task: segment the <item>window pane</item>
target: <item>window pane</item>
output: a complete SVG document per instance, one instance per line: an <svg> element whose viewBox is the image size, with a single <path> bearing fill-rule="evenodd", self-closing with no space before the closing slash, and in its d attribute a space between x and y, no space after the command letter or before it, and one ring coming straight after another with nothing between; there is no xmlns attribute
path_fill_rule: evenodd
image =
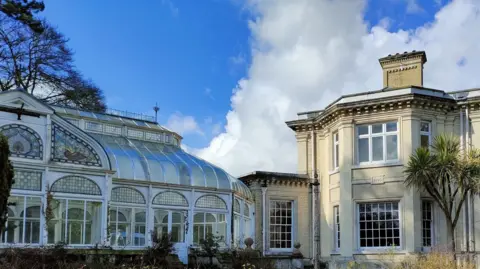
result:
<svg viewBox="0 0 480 269"><path fill-rule="evenodd" d="M423 201L422 204L422 237L423 245L424 247L428 247L432 245L432 226L433 222L432 213L432 203L429 201Z"/></svg>
<svg viewBox="0 0 480 269"><path fill-rule="evenodd" d="M133 245L136 246L144 246L146 242L145 237L146 239L146 210L137 208L138 209L134 209L135 214L134 223L133 228L134 226L133 241Z"/></svg>
<svg viewBox="0 0 480 269"><path fill-rule="evenodd" d="M359 141L358 150L359 162L368 162L369 160L369 142L368 138L364 138L357 140Z"/></svg>
<svg viewBox="0 0 480 269"><path fill-rule="evenodd" d="M292 248L292 201L270 201L270 205L269 242L270 248L287 249Z"/></svg>
<svg viewBox="0 0 480 269"><path fill-rule="evenodd" d="M368 126L366 125L362 126L358 126L358 134L361 135L367 134L369 133L368 130Z"/></svg>
<svg viewBox="0 0 480 269"><path fill-rule="evenodd" d="M391 123L386 123L386 131L388 132L392 132L397 131L397 122L389 122Z"/></svg>
<svg viewBox="0 0 480 269"><path fill-rule="evenodd" d="M390 136L386 136L387 148L387 160L397 160L398 158L398 146L397 135L388 135Z"/></svg>
<svg viewBox="0 0 480 269"><path fill-rule="evenodd" d="M358 221L360 247L381 247L400 246L398 210L398 202L381 202L379 203L367 203L359 205L358 210L361 208L369 214L373 215L373 217L364 219L362 221ZM393 203L396 206L392 206Z"/></svg>
<svg viewBox="0 0 480 269"><path fill-rule="evenodd" d="M336 169L339 165L339 145L337 145L339 144L335 145L335 161L334 165Z"/></svg>
<svg viewBox="0 0 480 269"><path fill-rule="evenodd" d="M163 235L164 234L168 234L168 211L163 209L155 209L153 213L154 213L154 230L158 239L160 239Z"/></svg>
<svg viewBox="0 0 480 269"><path fill-rule="evenodd" d="M421 132L429 132L430 126L431 125L427 122L421 122Z"/></svg>
<svg viewBox="0 0 480 269"><path fill-rule="evenodd" d="M52 199L50 206L52 210L52 215L47 217L48 233L48 243L52 244L56 244L62 242L66 242L65 237L65 232L64 228L65 222L62 218L62 214L66 209L66 200L62 199Z"/></svg>
<svg viewBox="0 0 480 269"><path fill-rule="evenodd" d="M379 161L383 160L383 137L373 137L372 140L372 161Z"/></svg>
<svg viewBox="0 0 480 269"><path fill-rule="evenodd" d="M101 242L101 235L102 213L101 215L102 209L102 203L100 202L86 201L86 207L87 211L85 223L85 240L84 244L96 244Z"/></svg>
<svg viewBox="0 0 480 269"><path fill-rule="evenodd" d="M381 124L375 124L377 125L372 125L372 133L382 133L383 131L383 125Z"/></svg>
<svg viewBox="0 0 480 269"><path fill-rule="evenodd" d="M423 147L428 148L429 146L429 136L427 135L421 135L421 147Z"/></svg>
<svg viewBox="0 0 480 269"><path fill-rule="evenodd" d="M185 228L186 211L180 211L178 212L172 212L172 223L171 228L172 226L171 234L171 238L172 242L184 242Z"/></svg>

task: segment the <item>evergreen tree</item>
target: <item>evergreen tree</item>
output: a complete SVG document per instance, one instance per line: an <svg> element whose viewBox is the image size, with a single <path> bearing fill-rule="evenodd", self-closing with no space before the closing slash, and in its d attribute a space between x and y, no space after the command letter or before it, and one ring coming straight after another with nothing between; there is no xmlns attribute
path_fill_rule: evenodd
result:
<svg viewBox="0 0 480 269"><path fill-rule="evenodd" d="M33 31L37 33L43 33L44 28L40 20L34 18L33 14L43 11L45 7L43 1L29 0L0 0L0 11L6 15L26 25Z"/></svg>
<svg viewBox="0 0 480 269"><path fill-rule="evenodd" d="M0 134L0 231L2 235L5 230L6 222L8 218L8 199L10 195L10 191L14 182L14 174L13 167L10 160L9 161L10 152L8 140L3 134Z"/></svg>

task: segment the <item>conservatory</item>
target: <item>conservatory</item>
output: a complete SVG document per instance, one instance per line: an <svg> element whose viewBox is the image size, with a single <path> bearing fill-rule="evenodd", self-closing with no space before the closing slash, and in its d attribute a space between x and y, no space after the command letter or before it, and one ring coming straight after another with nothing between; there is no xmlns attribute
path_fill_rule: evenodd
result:
<svg viewBox="0 0 480 269"><path fill-rule="evenodd" d="M224 245L241 244L248 237L254 237L253 198L250 191L243 183L220 168L182 150L180 136L156 123L154 118L136 114L114 111L103 114L45 105L22 90L0 93L0 131L8 138L15 175L15 181L9 201L7 228L2 237L3 246L36 246L63 243L70 247L82 248L101 245L124 249L141 249L151 245L153 238L169 233L181 260L186 262L189 247L194 246L209 233L220 236Z"/></svg>

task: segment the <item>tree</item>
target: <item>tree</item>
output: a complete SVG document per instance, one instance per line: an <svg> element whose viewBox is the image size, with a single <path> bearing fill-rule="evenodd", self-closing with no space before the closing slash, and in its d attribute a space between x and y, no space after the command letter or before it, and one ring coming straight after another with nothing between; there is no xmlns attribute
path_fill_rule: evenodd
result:
<svg viewBox="0 0 480 269"><path fill-rule="evenodd" d="M418 148L411 156L405 168L406 177L405 181L406 187L413 187L426 192L434 199L444 214L447 222L447 231L451 241L451 249L454 254L456 250L455 237L455 229L466 198L469 193L475 194L479 194L478 184L480 176L480 153L477 149L472 149L463 154L460 145L459 140L455 137L448 135L440 135L435 138L430 150L422 147Z"/></svg>
<svg viewBox="0 0 480 269"><path fill-rule="evenodd" d="M4 91L18 88L22 88L38 98L48 103L63 105L94 111L104 111L106 107L102 91L91 81L84 79L80 72L75 69L72 50L67 45L68 39L47 23L43 22L44 29L41 34L35 33L28 27L21 23L6 16L0 16L0 89Z"/></svg>
<svg viewBox="0 0 480 269"><path fill-rule="evenodd" d="M34 18L33 14L43 11L45 7L43 1L38 1L34 0L30 1L26 0L0 0L0 11L6 15L24 24L30 28L33 32L38 33L42 33L44 29L42 24L40 20Z"/></svg>
<svg viewBox="0 0 480 269"><path fill-rule="evenodd" d="M9 161L10 152L8 140L4 135L0 133L0 232L2 235L5 230L6 222L8 218L8 199L10 195L10 191L14 182L13 177L14 179L13 167L10 160Z"/></svg>

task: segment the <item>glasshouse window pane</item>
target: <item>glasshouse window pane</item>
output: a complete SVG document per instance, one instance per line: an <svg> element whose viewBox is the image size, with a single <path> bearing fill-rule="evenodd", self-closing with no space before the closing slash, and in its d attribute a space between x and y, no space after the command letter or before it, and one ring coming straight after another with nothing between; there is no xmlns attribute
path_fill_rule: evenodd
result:
<svg viewBox="0 0 480 269"><path fill-rule="evenodd" d="M250 227L251 223L251 220L247 218L245 218L244 223L244 238L248 238L251 237Z"/></svg>
<svg viewBox="0 0 480 269"><path fill-rule="evenodd" d="M111 196L111 201L114 202L130 203L141 204L146 204L145 199L143 195L137 190L132 188L124 187L116 187L112 189Z"/></svg>
<svg viewBox="0 0 480 269"><path fill-rule="evenodd" d="M233 210L235 213L239 213L240 214L241 212L240 203L236 198L234 201Z"/></svg>
<svg viewBox="0 0 480 269"><path fill-rule="evenodd" d="M155 221L154 225L154 229L157 236L157 238L161 238L164 234L168 234L168 211L163 209L155 209L154 212Z"/></svg>
<svg viewBox="0 0 480 269"><path fill-rule="evenodd" d="M84 219L85 215L84 206L85 201L72 200L68 200L68 213L64 212L63 216L63 220L67 219L64 223L63 228L65 232L66 228L67 244L83 244L83 237L85 232Z"/></svg>
<svg viewBox="0 0 480 269"><path fill-rule="evenodd" d="M116 207L114 210L116 216L113 222L111 222L111 227L115 229L110 230L111 243L115 246L126 246L130 245L131 241L131 226L130 222L133 208ZM112 216L113 211L110 215Z"/></svg>
<svg viewBox="0 0 480 269"><path fill-rule="evenodd" d="M226 237L227 231L227 227L226 218L225 214L200 213L196 213L194 216L194 227L193 240L195 244L199 243L201 239L205 239L206 234L211 234L221 237L221 245L224 245Z"/></svg>
<svg viewBox="0 0 480 269"><path fill-rule="evenodd" d="M199 208L203 208L222 209L227 209L226 203L220 198L216 196L212 195L207 195L200 197L196 202L195 206Z"/></svg>
<svg viewBox="0 0 480 269"><path fill-rule="evenodd" d="M16 223L15 225L16 220L15 219L15 215L13 211L9 208L8 209L8 221L7 221L4 234L2 236L2 243L14 243L14 238Z"/></svg>
<svg viewBox="0 0 480 269"><path fill-rule="evenodd" d="M67 201L63 199L55 199L51 201L50 206L52 210L52 216L47 216L48 234L48 244L56 244L62 242L66 243L65 237L65 233L64 229L65 221L62 220L62 214L66 209L66 205Z"/></svg>
<svg viewBox="0 0 480 269"><path fill-rule="evenodd" d="M233 242L235 246L240 246L241 244L242 239L240 236L240 223L241 219L240 216L236 215L234 217L234 240Z"/></svg>
<svg viewBox="0 0 480 269"><path fill-rule="evenodd" d="M196 165L192 165L191 168L191 174L194 186L200 186L205 187L205 179L204 174L201 169L197 166Z"/></svg>
<svg viewBox="0 0 480 269"><path fill-rule="evenodd" d="M146 242L146 210L144 209L135 209L135 221L134 230L135 228L134 234L133 245L136 246L144 246Z"/></svg>
<svg viewBox="0 0 480 269"><path fill-rule="evenodd" d="M185 229L186 211L178 211L180 212L173 211L171 215L172 215L171 226L171 240L174 242L184 242Z"/></svg>
<svg viewBox="0 0 480 269"><path fill-rule="evenodd" d="M102 219L101 217L102 207L100 202L86 201L86 207L87 211L85 223L85 240L84 244L95 244L101 242L101 231Z"/></svg>
<svg viewBox="0 0 480 269"><path fill-rule="evenodd" d="M40 239L40 206L37 205L41 203L40 198L27 197L26 202L27 202L26 209L26 215L23 211L20 216L25 219L25 225L20 225L20 238L23 238L24 243L33 244L38 244ZM25 235L22 234L25 229Z"/></svg>
<svg viewBox="0 0 480 269"><path fill-rule="evenodd" d="M188 206L188 203L184 196L178 193L169 191L165 191L167 192L158 193L153 200L153 204L162 205L183 206L185 207Z"/></svg>
<svg viewBox="0 0 480 269"><path fill-rule="evenodd" d="M38 244L40 241L40 234L41 230L40 225L40 219L41 209L39 205L41 204L41 197L17 196L10 196L8 202L12 204L9 209L9 217L6 226L7 224L6 234L2 240L11 243L15 243ZM18 212L16 216L14 212Z"/></svg>

